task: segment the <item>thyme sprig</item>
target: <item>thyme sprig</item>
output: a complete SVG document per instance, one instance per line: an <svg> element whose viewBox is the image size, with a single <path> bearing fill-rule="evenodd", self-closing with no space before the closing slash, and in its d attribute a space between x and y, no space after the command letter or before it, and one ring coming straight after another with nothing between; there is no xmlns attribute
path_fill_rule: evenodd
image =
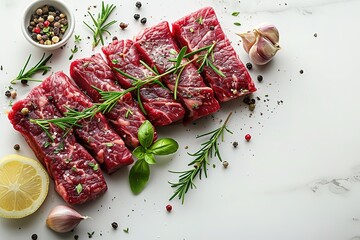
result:
<svg viewBox="0 0 360 240"><path fill-rule="evenodd" d="M230 113L224 122L222 126L214 130L198 136L196 137L199 138L209 136L211 137L201 144L201 148L197 152L193 153L187 153L191 156L196 158L187 165L189 166L193 166L191 169L179 172L175 171L169 171L172 173L179 174L179 178L178 182L169 182L170 186L176 189L170 199L171 200L177 196L184 204L185 196L189 189L197 188L193 181L198 175L201 181L202 173L207 177L207 166L209 165L209 161L213 156L218 158L221 162L222 160L218 145L218 140L221 136L222 142L224 138L224 132L226 131L232 134L232 132L227 128L227 124L232 114L230 111Z"/></svg>
<svg viewBox="0 0 360 240"><path fill-rule="evenodd" d="M106 7L105 5L103 1L102 2L102 6L101 11L98 15L96 20L89 10L88 13L92 20L94 27L92 27L87 23L84 20L83 23L92 31L93 35L93 40L92 47L94 48L101 42L102 45L104 45L103 33L105 32L111 35L111 34L107 29L112 25L116 23L116 20L106 23L107 20L110 15L116 7L114 4L108 5L110 4L106 4Z"/></svg>
<svg viewBox="0 0 360 240"><path fill-rule="evenodd" d="M43 72L42 75L45 75L51 68L50 66L46 66L47 62L49 61L52 56L52 54L45 58L45 53L44 53L38 63L34 66L28 70L26 72L26 69L28 65L31 58L31 53L29 56L24 66L20 71L17 77L10 82L12 84L16 84L16 81L23 81L21 80L28 81L40 82L43 80L33 79L32 77L35 73L42 72Z"/></svg>

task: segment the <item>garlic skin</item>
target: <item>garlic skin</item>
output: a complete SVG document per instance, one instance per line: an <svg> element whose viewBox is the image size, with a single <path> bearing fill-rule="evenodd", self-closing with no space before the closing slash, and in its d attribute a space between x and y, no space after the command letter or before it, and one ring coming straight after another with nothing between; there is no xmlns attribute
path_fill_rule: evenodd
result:
<svg viewBox="0 0 360 240"><path fill-rule="evenodd" d="M277 52L277 51L281 49L279 45L279 32L277 28L273 25L269 24L263 24L252 30L241 34L236 34L242 38L244 50L248 53L251 60L254 64L259 65L264 65L269 62L270 62Z"/></svg>
<svg viewBox="0 0 360 240"><path fill-rule="evenodd" d="M87 216L83 216L73 209L69 207L60 205L52 209L49 214L46 220L46 224L48 227L56 232L63 233L68 232L72 230L83 220L88 218Z"/></svg>

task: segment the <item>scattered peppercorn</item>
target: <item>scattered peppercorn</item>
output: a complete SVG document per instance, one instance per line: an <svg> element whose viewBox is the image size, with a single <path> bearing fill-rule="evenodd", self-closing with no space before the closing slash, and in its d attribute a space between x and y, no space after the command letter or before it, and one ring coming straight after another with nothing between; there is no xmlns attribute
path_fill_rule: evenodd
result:
<svg viewBox="0 0 360 240"><path fill-rule="evenodd" d="M20 151L20 145L19 144L15 144L13 148L18 151L19 149Z"/></svg>
<svg viewBox="0 0 360 240"><path fill-rule="evenodd" d="M247 96L243 99L243 102L247 105L251 104L250 103L250 98L251 97Z"/></svg>
<svg viewBox="0 0 360 240"><path fill-rule="evenodd" d="M118 223L115 222L114 221L111 225L113 229L117 229L118 227Z"/></svg>
<svg viewBox="0 0 360 240"><path fill-rule="evenodd" d="M12 99L15 99L17 96L17 92L16 91L12 91L11 94Z"/></svg>
<svg viewBox="0 0 360 240"><path fill-rule="evenodd" d="M21 113L21 114L26 115L30 112L29 111L28 108L22 108Z"/></svg>
<svg viewBox="0 0 360 240"><path fill-rule="evenodd" d="M120 28L123 29L127 28L128 26L129 25L123 22L122 21L119 25Z"/></svg>
<svg viewBox="0 0 360 240"><path fill-rule="evenodd" d="M263 76L262 75L258 75L257 78L257 79L260 83L263 79Z"/></svg>
<svg viewBox="0 0 360 240"><path fill-rule="evenodd" d="M227 161L223 161L223 167L226 168L228 167L229 163Z"/></svg>
<svg viewBox="0 0 360 240"><path fill-rule="evenodd" d="M145 24L147 21L148 20L144 17L139 21L143 24Z"/></svg>
<svg viewBox="0 0 360 240"><path fill-rule="evenodd" d="M249 106L249 110L252 111L254 111L256 105L254 104L250 104Z"/></svg>
<svg viewBox="0 0 360 240"><path fill-rule="evenodd" d="M25 85L28 83L28 80L21 80L21 83Z"/></svg>
<svg viewBox="0 0 360 240"><path fill-rule="evenodd" d="M7 97L11 97L11 93L8 89L6 92L5 90L5 96Z"/></svg>
<svg viewBox="0 0 360 240"><path fill-rule="evenodd" d="M214 30L216 28L214 26L210 26L209 28L210 30Z"/></svg>
<svg viewBox="0 0 360 240"><path fill-rule="evenodd" d="M139 10L141 8L142 4L139 0L138 3L137 1L135 5Z"/></svg>
<svg viewBox="0 0 360 240"><path fill-rule="evenodd" d="M247 64L246 62L246 66L248 70L251 70L253 66L252 67L252 63L248 62Z"/></svg>
<svg viewBox="0 0 360 240"><path fill-rule="evenodd" d="M74 240L78 240L79 238L79 236L78 235L74 235Z"/></svg>
<svg viewBox="0 0 360 240"><path fill-rule="evenodd" d="M37 234L32 234L31 239L33 240L37 240L38 238Z"/></svg>
<svg viewBox="0 0 360 240"><path fill-rule="evenodd" d="M134 19L136 20L140 19L140 14L134 14Z"/></svg>
<svg viewBox="0 0 360 240"><path fill-rule="evenodd" d="M245 140L248 141L250 141L251 137L251 135L250 134L246 134L245 136Z"/></svg>
<svg viewBox="0 0 360 240"><path fill-rule="evenodd" d="M169 212L173 211L172 210L172 205L168 204L167 206L166 204L166 210Z"/></svg>
<svg viewBox="0 0 360 240"><path fill-rule="evenodd" d="M301 69L299 72L301 73L299 74L303 74L305 72Z"/></svg>
<svg viewBox="0 0 360 240"><path fill-rule="evenodd" d="M314 37L317 37L317 33L314 33Z"/></svg>
<svg viewBox="0 0 360 240"><path fill-rule="evenodd" d="M237 148L238 144L239 143L235 141L234 143L233 141L233 147L236 148Z"/></svg>

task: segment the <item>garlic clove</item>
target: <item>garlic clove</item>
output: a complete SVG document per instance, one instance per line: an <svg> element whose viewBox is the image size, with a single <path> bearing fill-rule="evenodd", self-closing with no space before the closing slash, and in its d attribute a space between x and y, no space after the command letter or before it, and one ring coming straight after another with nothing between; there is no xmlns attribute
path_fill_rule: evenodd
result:
<svg viewBox="0 0 360 240"><path fill-rule="evenodd" d="M270 24L263 24L256 28L255 31L259 33L262 36L268 39L274 44L278 44L279 40L279 32L277 28L274 25Z"/></svg>
<svg viewBox="0 0 360 240"><path fill-rule="evenodd" d="M57 232L64 233L64 232L68 232L72 230L83 220L88 218L87 216L83 216L73 209L69 207L60 205L51 210L46 220L46 225L51 229Z"/></svg>
<svg viewBox="0 0 360 240"><path fill-rule="evenodd" d="M237 33L237 35L241 37L243 43L243 47L246 52L249 53L251 47L255 44L256 40L256 35L258 34L254 31L248 31L248 32L240 34Z"/></svg>
<svg viewBox="0 0 360 240"><path fill-rule="evenodd" d="M277 44L274 45L271 41L266 38L265 38L260 35L258 35L255 43L251 48L249 52L249 56L252 62L257 65L263 65L269 62L280 48Z"/></svg>

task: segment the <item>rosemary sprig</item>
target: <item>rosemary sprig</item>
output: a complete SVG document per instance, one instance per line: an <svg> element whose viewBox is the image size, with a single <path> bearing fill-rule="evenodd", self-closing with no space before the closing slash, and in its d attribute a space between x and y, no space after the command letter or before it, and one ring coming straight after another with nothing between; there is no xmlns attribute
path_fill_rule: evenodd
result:
<svg viewBox="0 0 360 240"><path fill-rule="evenodd" d="M232 134L232 132L227 128L227 124L232 113L230 112L228 116L221 127L207 133L197 136L199 138L209 136L211 137L206 141L201 144L201 148L195 153L187 153L191 156L196 157L193 161L188 164L188 166L193 166L191 169L183 171L178 172L174 171L169 172L179 174L179 181L174 183L169 181L170 187L176 188L175 193L170 197L170 201L177 196L184 204L185 196L189 189L197 188L194 182L195 178L199 175L200 180L202 176L202 171L207 178L207 166L209 163L209 159L213 157L217 157L221 162L222 160L218 146L218 140L221 136L223 142L224 134L225 130L226 131Z"/></svg>
<svg viewBox="0 0 360 240"><path fill-rule="evenodd" d="M88 11L88 13L91 18L93 22L94 27L92 27L84 21L82 22L92 31L93 35L93 40L92 47L94 48L101 42L102 45L104 45L103 32L107 32L110 36L111 34L107 29L116 22L116 20L110 21L112 22L105 23L108 18L113 11L116 7L114 4L108 5L110 4L106 4L106 7L103 1L102 0L102 4L101 13L98 13L97 19L94 18L92 14Z"/></svg>
<svg viewBox="0 0 360 240"><path fill-rule="evenodd" d="M195 61L199 60L198 56L193 58L188 61L184 62L181 60L186 57L186 49L185 50L181 50L179 56L173 61L181 63L175 65L160 75L155 67L153 70L154 76L149 76L144 79L139 79L128 74L117 68L112 68L117 72L130 79L133 80L133 86L121 92L113 91L103 91L95 87L93 88L98 91L101 96L102 102L94 104L93 106L84 110L80 112L69 108L64 117L60 118L52 119L30 119L31 122L39 125L46 133L51 139L51 135L49 132L49 125L53 124L65 131L65 136L74 126L78 126L78 122L83 119L91 118L96 114L100 112L105 113L109 112L125 94L135 91L137 91L139 105L142 111L146 114L146 112L143 106L141 101L139 92L141 87L147 84L158 84L162 86L160 79L165 76L173 73L177 73L179 78L183 69L188 65ZM195 51L194 50L195 54L200 52L209 48L214 45L210 45L206 47ZM128 113L125 117L129 117ZM148 65L147 68L151 68ZM173 91L176 92L176 89Z"/></svg>
<svg viewBox="0 0 360 240"><path fill-rule="evenodd" d="M28 65L31 58L31 53L29 56L24 66L20 71L17 77L10 82L12 84L16 84L16 81L29 81L40 82L43 80L33 79L32 77L35 73L39 72L43 72L42 75L45 75L51 68L50 66L46 66L47 62L49 61L52 56L52 54L45 58L45 52L37 64L33 67L26 71L26 69Z"/></svg>

